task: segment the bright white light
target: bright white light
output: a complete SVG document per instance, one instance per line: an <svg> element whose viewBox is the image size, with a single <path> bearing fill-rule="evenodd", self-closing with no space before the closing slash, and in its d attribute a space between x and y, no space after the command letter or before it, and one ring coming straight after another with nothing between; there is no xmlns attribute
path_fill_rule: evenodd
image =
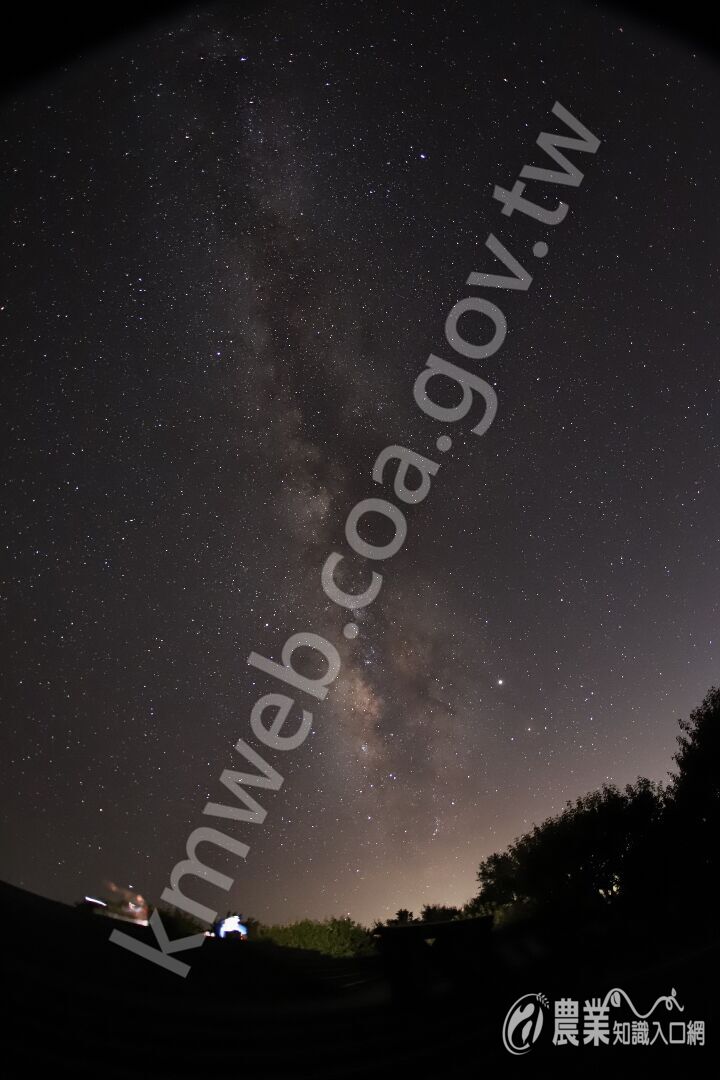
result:
<svg viewBox="0 0 720 1080"><path fill-rule="evenodd" d="M83 897L86 901L98 904L104 907L109 906L104 901L88 896Z"/></svg>
<svg viewBox="0 0 720 1080"><path fill-rule="evenodd" d="M227 933L234 932L238 932L243 935L247 936L247 927L241 923L238 915L233 915L223 920L218 930L218 936L222 939Z"/></svg>

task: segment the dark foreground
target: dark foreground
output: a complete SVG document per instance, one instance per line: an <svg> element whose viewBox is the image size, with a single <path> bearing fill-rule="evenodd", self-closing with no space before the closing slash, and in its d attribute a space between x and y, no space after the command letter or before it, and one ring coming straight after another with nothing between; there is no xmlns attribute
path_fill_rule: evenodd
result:
<svg viewBox="0 0 720 1080"><path fill-rule="evenodd" d="M527 925L488 935L488 941L438 961L431 953L388 968L381 957L335 962L313 954L249 943L241 945L208 940L201 949L184 955L193 962L190 976L182 980L108 942L111 929L128 927L1 885L0 913L5 931L2 975L8 998L3 1010L3 1077L21 1077L43 1069L46 1076L242 1078L419 1077L487 1076L509 1069L533 1075L645 1075L666 1065L684 1076L716 1076L719 1035L718 938L687 926L682 935L648 917L632 925ZM623 989L642 1012L674 988L688 1018L705 1021L705 1046L626 1045L553 1046L551 1011L546 1017L544 1035L524 1056L514 1057L502 1046L503 1021L511 1005L525 993L543 992L551 1001L564 996L582 1001L602 997L615 986Z"/></svg>

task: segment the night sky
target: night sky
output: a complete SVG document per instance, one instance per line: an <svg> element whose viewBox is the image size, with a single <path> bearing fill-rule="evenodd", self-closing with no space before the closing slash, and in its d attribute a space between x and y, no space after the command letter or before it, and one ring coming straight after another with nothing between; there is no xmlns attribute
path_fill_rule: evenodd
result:
<svg viewBox="0 0 720 1080"><path fill-rule="evenodd" d="M2 102L3 218L2 716L0 786L4 822L0 877L47 896L74 902L109 879L158 898L195 827L224 825L203 815L204 803L232 801L218 780L224 768L243 768L234 743L245 738L285 777L281 791L254 792L268 812L263 825L224 823L252 848L245 862L208 849L203 857L236 879L229 893L188 882L188 891L223 911L232 908L268 921L348 913L365 922L426 903L461 903L473 896L479 860L602 782L668 777L678 723L718 680L720 232L720 78L710 57L604 8L524 3L405 5L343 3L189 8L22 88ZM507 317L507 341L488 361L463 361L496 388L498 416L485 438L472 436L470 419L445 427L418 409L411 389L430 352L451 359L443 327L471 272L496 269L483 244L492 231L535 277L529 290L492 295ZM371 479L376 455L395 442L441 463L427 500L407 512L408 538L400 554L371 568L385 575L379 599L362 613L355 642L342 636L348 615L325 598L319 572L330 551L347 552L343 523L357 500L391 494ZM265 751L250 733L249 710L261 694L284 689L246 663L252 650L276 660L291 633L322 633L341 651L342 673L314 712L313 732L296 752ZM577 189L529 181L537 201L570 203L566 221L552 229L519 213L504 217L493 187L511 188L524 164L551 165L534 142L541 131L564 132L551 110L558 100L602 141L596 155L568 153L585 175ZM447 429L454 447L441 456L434 443ZM357 580L367 584L369 564L356 559ZM531 247L544 239L551 250L541 261Z"/></svg>

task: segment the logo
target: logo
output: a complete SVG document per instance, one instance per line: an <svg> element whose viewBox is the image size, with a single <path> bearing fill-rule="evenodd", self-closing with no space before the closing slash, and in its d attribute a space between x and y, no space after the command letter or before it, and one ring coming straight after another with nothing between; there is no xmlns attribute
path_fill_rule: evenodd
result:
<svg viewBox="0 0 720 1080"><path fill-rule="evenodd" d="M513 1055L521 1055L528 1052L541 1034L544 1022L544 1009L549 1007L548 999L542 994L525 994L512 1005L505 1018L503 1029L503 1042L506 1049Z"/></svg>
<svg viewBox="0 0 720 1080"><path fill-rule="evenodd" d="M670 994L659 996L645 1014L638 1011L626 992L616 986L603 997L585 1000L581 1011L581 1002L564 996L555 1000L552 1009L553 1030L551 1041L555 1047L576 1047L580 1048L606 1046L652 1046L657 1042L666 1045L705 1046L705 1023L701 1020L692 1020L684 1018L685 1007L678 1002L674 987ZM526 1054L538 1040L544 1028L545 1010L551 1011L548 998L540 993L522 995L510 1008L505 1018L502 1035L506 1050L516 1056ZM666 1019L654 1015L661 1005L670 1016Z"/></svg>

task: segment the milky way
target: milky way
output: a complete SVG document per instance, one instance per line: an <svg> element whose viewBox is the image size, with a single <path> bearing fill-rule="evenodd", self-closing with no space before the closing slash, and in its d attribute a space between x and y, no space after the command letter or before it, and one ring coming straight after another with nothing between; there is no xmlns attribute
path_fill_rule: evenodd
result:
<svg viewBox="0 0 720 1080"><path fill-rule="evenodd" d="M718 300L719 79L711 60L611 11L518 3L432 7L336 3L194 9L85 58L4 100L3 334L4 493L2 805L11 825L3 845L2 877L43 894L74 901L109 878L158 897L208 799L223 801L218 779L248 729L249 710L266 685L246 661L251 650L276 658L289 635L310 629L337 643L344 665L302 748L277 764L285 778L245 864L214 858L237 882L216 904L269 920L347 912L365 921L428 902L461 903L473 894L479 860L601 782L667 777L680 717L718 680ZM372 462L392 442L429 454L439 430L415 406L411 387L431 350L443 355L445 319L492 231L536 277L529 293L503 295L508 342L478 369L498 392L498 417L485 438L456 437L429 498L414 510L405 548L385 566L382 596L358 618L358 638L343 640L344 615L323 596L319 571L331 550L344 550L344 521L354 503L373 494ZM552 233L502 212L493 188L511 188L524 163L544 164L534 143L558 99L603 140L562 227ZM542 262L530 254L539 239L551 246Z"/></svg>

